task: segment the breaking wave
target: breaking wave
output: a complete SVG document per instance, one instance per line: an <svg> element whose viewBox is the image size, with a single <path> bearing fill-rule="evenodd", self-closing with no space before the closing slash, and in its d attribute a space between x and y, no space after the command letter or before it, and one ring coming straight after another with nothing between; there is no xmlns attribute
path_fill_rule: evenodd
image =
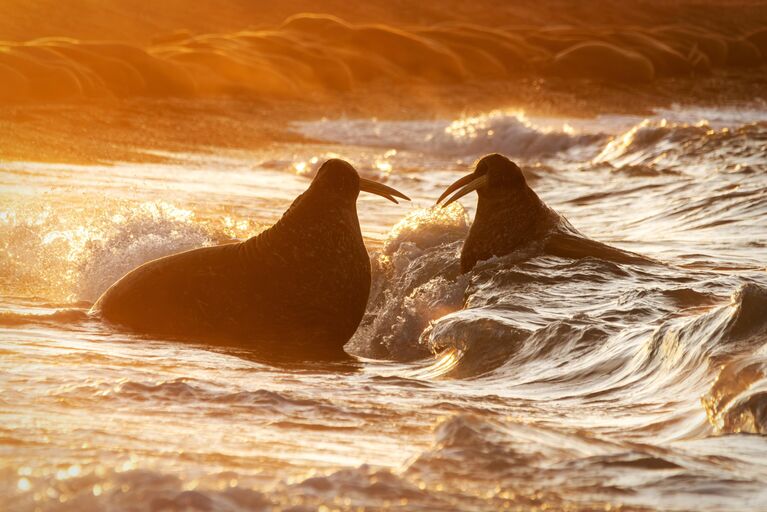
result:
<svg viewBox="0 0 767 512"><path fill-rule="evenodd" d="M703 155L715 155L713 159L700 167L707 171L742 172L756 172L763 169L765 163L756 155L767 139L767 122L756 122L730 127L713 128L706 119L693 124L672 122L665 119L646 119L610 141L594 159L594 163L607 162L615 166L646 166L651 163L655 168L678 171L689 168L692 161L699 162ZM752 156L744 158L746 154L751 154L751 150L756 151Z"/></svg>
<svg viewBox="0 0 767 512"><path fill-rule="evenodd" d="M602 134L574 134L572 130L552 129L537 127L522 114L496 111L483 115L458 119L454 121L427 121L327 120L297 124L301 133L310 137L356 145L391 147L447 156L477 155L495 152L500 152L511 156L532 158L550 156L574 148L585 147L608 138Z"/></svg>

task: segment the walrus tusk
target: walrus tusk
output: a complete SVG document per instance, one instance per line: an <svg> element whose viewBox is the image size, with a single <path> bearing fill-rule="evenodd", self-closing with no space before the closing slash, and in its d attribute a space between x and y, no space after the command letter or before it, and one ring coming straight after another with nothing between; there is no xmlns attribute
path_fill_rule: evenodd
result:
<svg viewBox="0 0 767 512"><path fill-rule="evenodd" d="M450 194L461 187L470 182L475 178L475 173L471 173L459 179L450 185L441 195L437 200L435 204L439 204L443 200Z"/></svg>
<svg viewBox="0 0 767 512"><path fill-rule="evenodd" d="M476 178L474 172L460 179L451 185L440 197L437 202L437 204L453 191L459 188L459 190L442 205L442 208L446 207L460 198L477 189L486 185L488 181L487 175L486 174Z"/></svg>
<svg viewBox="0 0 767 512"><path fill-rule="evenodd" d="M378 182L363 178L360 178L360 190L378 195L398 204L398 201L394 198L396 197L410 201L409 197L393 188Z"/></svg>

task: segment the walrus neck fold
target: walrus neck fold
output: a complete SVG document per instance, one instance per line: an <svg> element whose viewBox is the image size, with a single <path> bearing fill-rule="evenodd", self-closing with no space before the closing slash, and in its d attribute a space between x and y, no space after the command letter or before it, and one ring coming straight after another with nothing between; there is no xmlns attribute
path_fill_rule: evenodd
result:
<svg viewBox="0 0 767 512"><path fill-rule="evenodd" d="M474 221L462 250L461 259L462 272L467 272L473 268L477 261L507 254L543 235L545 227L551 216L548 209L533 190L525 186L519 190L503 195L479 194L477 210Z"/></svg>
<svg viewBox="0 0 767 512"><path fill-rule="evenodd" d="M265 250L269 251L275 254L283 254L287 251L292 252L299 250L302 242L310 238L305 235L318 230L322 230L330 236L335 231L350 231L359 236L359 243L363 244L355 203L346 204L325 199L318 200L310 195L307 191L297 197L276 223L259 234L247 240L242 243L243 255L246 261L251 260Z"/></svg>

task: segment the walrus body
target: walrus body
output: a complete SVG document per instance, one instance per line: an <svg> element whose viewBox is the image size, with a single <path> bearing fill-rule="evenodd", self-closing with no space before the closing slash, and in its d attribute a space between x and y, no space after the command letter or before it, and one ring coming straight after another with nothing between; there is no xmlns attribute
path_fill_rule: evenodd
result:
<svg viewBox="0 0 767 512"><path fill-rule="evenodd" d="M151 261L130 272L106 291L91 310L107 320L136 332L165 336L197 339L311 358L334 358L343 356L343 346L355 331L364 313L370 289L370 261L363 241L356 211L356 201L361 181L354 169L344 162L335 160L325 164L307 191L299 196L276 224L259 235L241 243L196 249ZM380 184L390 194L396 192Z"/></svg>
<svg viewBox="0 0 767 512"><path fill-rule="evenodd" d="M571 258L593 257L625 263L649 263L653 261L636 253L624 251L590 239L581 234L562 216L546 205L528 185L519 167L502 155L492 154L479 159L475 171L452 184L437 201L439 203L451 193L456 193L442 205L446 205L475 190L479 196L475 218L461 251L461 268L463 273L470 271L478 261L509 254L516 250L527 247L535 249L539 253Z"/></svg>

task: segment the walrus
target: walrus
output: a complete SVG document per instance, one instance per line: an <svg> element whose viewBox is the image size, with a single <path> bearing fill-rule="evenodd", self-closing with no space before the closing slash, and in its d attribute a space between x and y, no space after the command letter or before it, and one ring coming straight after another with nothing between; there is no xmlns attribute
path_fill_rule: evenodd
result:
<svg viewBox="0 0 767 512"><path fill-rule="evenodd" d="M529 247L536 248L542 253L574 259L592 257L626 263L652 263L651 259L589 239L576 230L564 217L546 205L529 186L520 168L512 161L500 154L489 154L478 161L473 172L461 178L449 186L437 200L437 205L454 193L441 207L446 206L473 191L478 193L478 203L475 218L461 251L461 273L471 271L478 261L506 255L516 250Z"/></svg>
<svg viewBox="0 0 767 512"><path fill-rule="evenodd" d="M360 191L376 194L397 203L395 198L410 199L391 187L361 177L348 162L333 158L322 165L307 190L298 196L275 225L244 242L195 249L154 260L137 267L111 286L90 309L104 320L134 332L174 338L190 339L248 348L283 359L345 359L343 346L354 333L365 311L371 284L371 271L368 253L364 245L356 209L356 201Z"/></svg>

